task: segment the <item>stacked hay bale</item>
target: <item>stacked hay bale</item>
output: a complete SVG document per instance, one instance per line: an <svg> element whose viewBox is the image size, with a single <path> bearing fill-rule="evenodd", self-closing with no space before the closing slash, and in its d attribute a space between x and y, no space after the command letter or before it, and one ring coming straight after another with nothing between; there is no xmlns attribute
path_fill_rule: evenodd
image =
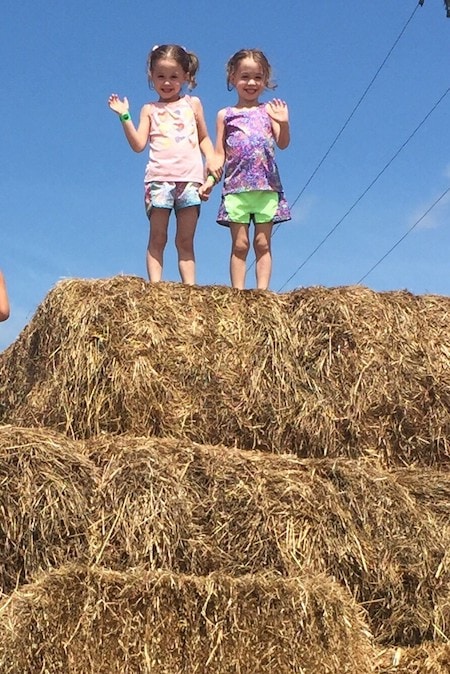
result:
<svg viewBox="0 0 450 674"><path fill-rule="evenodd" d="M349 673L372 670L373 653L371 639L362 611L343 587L321 570L326 566L299 565L291 575L287 564L284 572L272 565L273 547L281 561L291 553L277 538L281 535L281 520L269 540L253 523L259 540L253 545L243 538L238 510L220 525L223 514L217 500L213 465L226 455L226 471L232 479L232 462L239 463L233 477L241 479L252 470L258 490L266 477L260 471L257 453L252 458L256 465L246 464L246 453L224 448L181 447L173 440L101 437L84 444L53 432L4 426L0 433L0 472L3 476L2 509L8 515L1 520L0 535L11 555L4 569L6 595L0 610L0 670L6 674L71 671L75 673L105 672L176 671L230 671L240 663L240 671L302 671L314 671L320 661L330 674L343 667ZM13 569L23 572L12 593ZM253 511L263 520L265 498ZM79 565L72 564L76 539L81 542L77 549ZM237 497L233 489L227 496L229 507ZM261 547L259 558L252 561L256 549ZM263 464L270 457L261 454Z"/></svg>
<svg viewBox="0 0 450 674"><path fill-rule="evenodd" d="M162 284L150 285L141 279L121 277L103 281L63 281L51 291L18 341L0 359L0 397L3 407L3 422L23 426L44 425L76 438L88 438L101 432L183 438L206 444L218 444L308 456L375 455L392 464L419 462L425 465L449 461L450 349L448 334L449 298L413 296L405 292L380 294L362 288L306 289L283 295L230 289Z"/></svg>
<svg viewBox="0 0 450 674"><path fill-rule="evenodd" d="M94 465L78 449L79 444L51 430L18 428L10 426L0 426L0 597L30 580L36 571L56 567L71 560L85 560L89 558L89 531L94 496L97 482Z"/></svg>
<svg viewBox="0 0 450 674"><path fill-rule="evenodd" d="M11 619L0 652L3 672L69 672L76 674L100 672L169 674L175 672L302 672L371 672L373 656L362 618L337 584L326 577L314 576L284 580L271 575L234 578L223 575L203 577L176 575L164 572L143 573L140 569L119 573L103 569L68 567L49 574L12 598Z"/></svg>
<svg viewBox="0 0 450 674"><path fill-rule="evenodd" d="M0 539L8 550L1 576L5 597L0 610L0 670L6 674L45 672L209 672L354 672L427 671L434 658L444 672L446 656L438 638L450 633L449 596L448 460L450 380L447 299L397 293L377 294L362 288L307 289L284 295L164 284L150 285L140 279L123 277L104 281L64 281L50 293L23 334L0 358L0 475L4 489L0 497ZM374 648L383 645L383 657L375 659Z"/></svg>
<svg viewBox="0 0 450 674"><path fill-rule="evenodd" d="M108 436L88 442L89 455L101 471L103 503L98 507L101 556L95 559L108 567L121 570L143 564L150 569L166 568L178 572L203 575L213 572L222 572L235 576L272 570L285 577L311 571L325 573L338 580L365 609L370 630L383 643L411 644L433 636L436 630L450 631L450 617L445 611L437 618L436 607L447 595L450 571L447 547L449 541L433 514L400 483L396 475L372 460L328 459L300 459L291 455L274 455L168 440ZM108 532L108 544L103 544L104 532Z"/></svg>

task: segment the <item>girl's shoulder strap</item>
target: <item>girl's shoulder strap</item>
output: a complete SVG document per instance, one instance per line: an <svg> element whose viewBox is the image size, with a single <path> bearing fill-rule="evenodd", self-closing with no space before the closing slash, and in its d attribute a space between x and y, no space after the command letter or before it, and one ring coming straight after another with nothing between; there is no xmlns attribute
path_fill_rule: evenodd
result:
<svg viewBox="0 0 450 674"><path fill-rule="evenodd" d="M183 98L192 110L194 114L196 121L200 110L199 109L201 105L200 99L197 97L193 97L189 95L186 94Z"/></svg>
<svg viewBox="0 0 450 674"><path fill-rule="evenodd" d="M191 108L195 110L195 109L200 103L200 99L197 97L186 94L183 98Z"/></svg>
<svg viewBox="0 0 450 674"><path fill-rule="evenodd" d="M225 119L231 115L235 114L235 110L233 106L227 106L221 110L224 120Z"/></svg>
<svg viewBox="0 0 450 674"><path fill-rule="evenodd" d="M151 102L147 102L142 106L141 111L141 116L145 114L151 121L153 110L154 112L154 104Z"/></svg>
<svg viewBox="0 0 450 674"><path fill-rule="evenodd" d="M155 102L147 102L143 107L143 109L145 109L149 115L155 110Z"/></svg>
<svg viewBox="0 0 450 674"><path fill-rule="evenodd" d="M190 107L194 107L194 97L188 94L186 94L180 98L181 101L185 101Z"/></svg>

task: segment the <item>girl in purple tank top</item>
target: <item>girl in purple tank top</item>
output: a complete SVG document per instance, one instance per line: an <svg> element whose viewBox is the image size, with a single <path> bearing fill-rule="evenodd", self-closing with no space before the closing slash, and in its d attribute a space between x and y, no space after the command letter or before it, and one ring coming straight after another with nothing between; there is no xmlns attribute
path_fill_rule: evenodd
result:
<svg viewBox="0 0 450 674"><path fill-rule="evenodd" d="M220 110L217 117L217 130L216 153L224 165L224 178L221 204L217 219L217 223L230 227L232 242L230 272L232 287L240 289L245 288L246 262L250 247L249 234L249 224L253 221L255 228L253 244L256 258L256 280L258 289L268 289L272 269L271 238L273 224L291 219L289 208L285 198L275 159L275 146L283 150L289 145L290 137L287 104L278 98L266 104L258 102L260 95L267 89L275 88L271 81L271 66L263 53L256 49L243 49L233 55L227 65L227 85L229 90L234 87L238 95L236 106Z"/></svg>

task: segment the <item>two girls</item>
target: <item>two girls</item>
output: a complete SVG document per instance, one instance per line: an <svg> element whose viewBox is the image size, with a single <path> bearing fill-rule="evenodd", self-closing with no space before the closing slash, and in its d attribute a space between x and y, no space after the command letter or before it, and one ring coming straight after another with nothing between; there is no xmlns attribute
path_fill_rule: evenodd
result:
<svg viewBox="0 0 450 674"><path fill-rule="evenodd" d="M241 50L232 56L227 65L227 87L236 90L238 99L235 105L220 110L217 117L217 138L215 150L209 138L200 99L182 94L183 85L194 88L198 57L177 45L165 45L153 48L148 59L148 81L159 96L159 101L143 105L137 130L132 122L127 98L121 100L115 93L109 97L109 105L120 117L126 137L132 149L140 153L149 143L150 157L145 174L145 204L150 223L150 234L147 255L147 268L150 281L159 281L162 275L163 253L167 240L167 230L171 208L175 209L177 224L176 242L180 273L183 283L195 283L195 261L193 243L201 199L207 199L214 183L224 174L222 197L217 223L230 227L232 242L230 269L232 287L244 289L247 257L250 247L249 226L253 222L255 229L253 243L256 259L256 279L258 289L268 289L272 269L271 238L273 224L290 219L289 209L283 191L275 159L275 147L286 149L290 140L287 104L278 98L268 103L260 103L260 97L266 89L273 89L270 64L264 54L258 49ZM202 153L206 161L206 174L203 169Z"/></svg>

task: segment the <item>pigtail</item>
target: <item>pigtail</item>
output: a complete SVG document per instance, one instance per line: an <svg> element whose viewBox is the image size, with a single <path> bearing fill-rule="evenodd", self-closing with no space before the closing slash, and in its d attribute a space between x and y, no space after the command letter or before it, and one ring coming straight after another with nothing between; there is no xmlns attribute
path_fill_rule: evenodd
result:
<svg viewBox="0 0 450 674"><path fill-rule="evenodd" d="M195 78L197 72L199 68L199 60L197 56L192 52L185 51L189 61L189 65L187 70L188 80L188 87L190 90L194 89L197 85L196 76Z"/></svg>

